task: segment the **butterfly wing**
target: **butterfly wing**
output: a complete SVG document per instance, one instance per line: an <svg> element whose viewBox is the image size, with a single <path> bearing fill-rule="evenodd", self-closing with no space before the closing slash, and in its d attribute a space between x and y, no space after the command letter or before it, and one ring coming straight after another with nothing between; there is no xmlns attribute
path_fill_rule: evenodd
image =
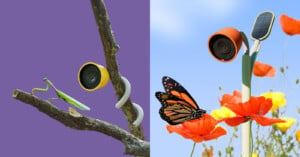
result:
<svg viewBox="0 0 300 157"><path fill-rule="evenodd" d="M199 109L199 107L196 102L184 87L176 81L170 77L166 76L164 76L162 80L164 88L165 88L166 93L167 93L174 96L174 97L178 97L177 98L185 101L194 108L197 109Z"/></svg>
<svg viewBox="0 0 300 157"><path fill-rule="evenodd" d="M166 93L162 92L156 92L156 96L159 101L161 102L162 106L159 111L161 118L168 122L169 124L174 125L182 123L186 121L189 121L193 119L200 118L206 111L199 108L196 102L195 101L183 86L181 85L173 79L169 77L163 77L163 85L165 89Z"/></svg>
<svg viewBox="0 0 300 157"><path fill-rule="evenodd" d="M201 117L202 114L206 112L203 110L194 108L190 106L187 102L167 93L159 92L158 93L157 91L156 96L160 102L161 102L162 106L159 111L159 113L162 119L166 121L170 124L172 125L176 125L184 122L187 121Z"/></svg>

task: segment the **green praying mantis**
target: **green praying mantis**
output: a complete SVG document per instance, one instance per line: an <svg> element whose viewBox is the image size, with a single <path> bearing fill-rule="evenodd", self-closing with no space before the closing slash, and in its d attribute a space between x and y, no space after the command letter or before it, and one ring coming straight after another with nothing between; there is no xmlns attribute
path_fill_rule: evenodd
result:
<svg viewBox="0 0 300 157"><path fill-rule="evenodd" d="M90 110L90 108L72 97L60 90L56 88L52 82L47 78L46 77L42 79L47 83L46 88L33 88L32 90L32 94L33 96L35 91L42 92L46 92L48 91L50 86L54 89L58 97L62 99L68 103L72 105L81 110ZM124 77L122 77L122 79L125 85L125 90L124 94L120 100L119 100L115 106L116 108L120 109L125 103L128 99L130 95L131 91L131 86L128 80ZM135 103L132 103L137 112L137 118L133 123L134 126L139 126L143 120L144 114L143 110L141 106ZM73 108L69 108L69 113L72 113L72 115L78 115L78 112L74 109Z"/></svg>
<svg viewBox="0 0 300 157"><path fill-rule="evenodd" d="M32 90L32 94L33 96L35 91L41 92L45 92L48 91L50 86L54 89L58 97L62 99L68 103L72 105L81 110L88 110L89 112L90 108L77 100L60 90L56 88L52 82L47 78L45 78L47 77L43 78L43 82L44 80L47 84L46 88L33 88Z"/></svg>

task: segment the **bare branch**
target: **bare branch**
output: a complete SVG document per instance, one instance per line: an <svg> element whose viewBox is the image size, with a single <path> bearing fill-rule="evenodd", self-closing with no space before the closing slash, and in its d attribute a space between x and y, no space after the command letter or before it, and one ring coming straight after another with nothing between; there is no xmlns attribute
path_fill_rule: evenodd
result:
<svg viewBox="0 0 300 157"><path fill-rule="evenodd" d="M122 108L122 110L127 120L128 125L130 130L130 133L123 129L117 126L101 120L89 117L82 115L75 110L69 110L69 112L65 112L59 109L55 106L49 102L41 99L23 91L16 89L13 94L14 98L32 106L36 108L50 117L60 122L66 126L74 129L81 130L90 130L99 132L105 134L114 138L122 142L125 146L125 154L137 156L150 156L150 143L144 140L144 134L141 126L135 127L133 123L137 117L137 114L133 105L130 99L130 97ZM110 24L105 5L103 0L91 0L92 7L104 50L104 53L106 61L106 66L110 76L115 92L116 96L118 100L124 95L125 87L118 68L118 65L115 54L119 50L119 46L115 40Z"/></svg>
<svg viewBox="0 0 300 157"><path fill-rule="evenodd" d="M123 96L125 89L124 85L122 81L120 73L118 68L118 64L115 55L119 48L119 47L114 37L113 32L110 25L109 17L108 17L106 8L104 3L103 0L91 0L92 7L94 12L95 19L97 24L100 35L104 50L104 53L106 61L106 66L108 70L110 77L111 80L114 87L115 93L118 99L118 100ZM133 122L137 117L137 115L130 99L130 97L128 100L122 108L122 110L126 117L130 131L132 134L141 139L144 139L144 134L141 126L137 127L136 127L132 124Z"/></svg>
<svg viewBox="0 0 300 157"><path fill-rule="evenodd" d="M100 132L112 137L120 141L126 146L125 153L126 154L138 156L149 156L150 152L150 146L149 142L141 140L131 134L125 130L117 126L101 120L92 118L91 117L87 117L78 113L77 114L73 114L66 112L62 111L52 104L28 93L18 89L13 91L13 98L17 99L36 108L50 117L60 122L66 126L74 129L81 130L88 130Z"/></svg>

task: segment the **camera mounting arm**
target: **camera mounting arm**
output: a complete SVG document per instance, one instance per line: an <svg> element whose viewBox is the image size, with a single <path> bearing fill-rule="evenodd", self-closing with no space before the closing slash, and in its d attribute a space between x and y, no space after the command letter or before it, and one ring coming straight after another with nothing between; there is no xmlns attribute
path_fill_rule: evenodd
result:
<svg viewBox="0 0 300 157"><path fill-rule="evenodd" d="M129 81L123 76L121 77L125 87L125 91L123 95L120 100L116 103L115 107L118 109L120 109L125 103L128 99L130 95L131 91L131 85ZM132 102L132 104L136 110L137 114L137 118L136 119L133 123L134 126L139 126L141 123L143 119L144 115L144 114L143 110L141 106L137 104Z"/></svg>
<svg viewBox="0 0 300 157"><path fill-rule="evenodd" d="M240 32L242 38L242 42L244 46L244 51L245 53L249 53L249 44L246 34L244 32L240 31Z"/></svg>

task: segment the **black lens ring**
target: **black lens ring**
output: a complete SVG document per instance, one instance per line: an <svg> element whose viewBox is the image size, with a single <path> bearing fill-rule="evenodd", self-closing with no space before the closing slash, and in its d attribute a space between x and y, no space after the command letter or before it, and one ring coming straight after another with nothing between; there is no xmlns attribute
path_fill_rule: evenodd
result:
<svg viewBox="0 0 300 157"><path fill-rule="evenodd" d="M233 42L227 37L223 35L216 35L210 40L209 45L209 47L212 53L217 59L227 61L231 60L235 55L236 51L236 49Z"/></svg>
<svg viewBox="0 0 300 157"><path fill-rule="evenodd" d="M86 64L81 70L79 76L80 82L83 87L87 89L94 89L100 84L101 78L101 73L99 69L96 65L92 64Z"/></svg>

